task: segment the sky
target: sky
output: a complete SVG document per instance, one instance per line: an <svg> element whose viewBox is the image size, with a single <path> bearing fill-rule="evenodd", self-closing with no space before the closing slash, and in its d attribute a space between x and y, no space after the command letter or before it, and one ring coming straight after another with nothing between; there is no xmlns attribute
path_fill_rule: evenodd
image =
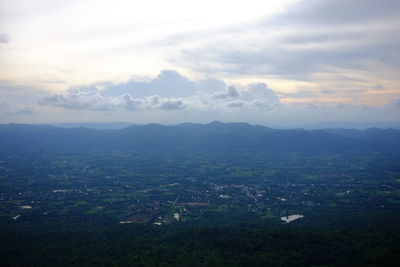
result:
<svg viewBox="0 0 400 267"><path fill-rule="evenodd" d="M205 123L210 121L245 122L281 128L294 127L400 127L400 0L286 0L274 1L260 0L232 1L150 0L144 1L108 0L0 0L0 123L128 122L135 124L153 123L172 124L187 122Z"/></svg>

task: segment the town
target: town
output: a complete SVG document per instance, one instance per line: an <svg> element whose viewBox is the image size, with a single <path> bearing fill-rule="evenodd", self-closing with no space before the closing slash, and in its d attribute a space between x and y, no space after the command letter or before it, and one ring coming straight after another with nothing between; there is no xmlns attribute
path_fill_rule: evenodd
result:
<svg viewBox="0 0 400 267"><path fill-rule="evenodd" d="M188 155L172 154L125 153L114 151L112 155L97 153L90 153L77 155L60 153L32 158L19 156L18 162L13 156L4 157L0 164L1 189L0 198L0 217L3 223L68 222L85 221L90 222L101 221L124 224L132 223L161 225L170 224L205 224L209 223L226 224L259 222L276 223L289 223L288 216L298 215L296 223L331 220L335 218L334 214L368 213L373 214L391 214L399 209L400 199L400 177L398 171L387 168L391 159L379 160L367 154L361 155L302 156L298 155L253 155L224 153L219 155L192 154Z"/></svg>

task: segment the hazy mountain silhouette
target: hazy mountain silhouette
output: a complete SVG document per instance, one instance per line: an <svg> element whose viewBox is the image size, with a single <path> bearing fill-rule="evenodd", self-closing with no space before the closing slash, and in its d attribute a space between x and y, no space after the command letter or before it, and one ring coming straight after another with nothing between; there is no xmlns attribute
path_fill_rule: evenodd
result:
<svg viewBox="0 0 400 267"><path fill-rule="evenodd" d="M240 150L308 153L330 153L376 151L397 152L400 148L400 130L371 128L366 130L333 129L313 130L294 129L290 130L279 130L257 125L252 125L245 123L223 123L215 121L207 124L186 123L173 126L166 126L157 124L135 125L123 129L105 130L82 128L61 128L45 125L8 124L0 125L0 147L3 153L18 151L56 150L69 151L96 150L96 149L109 150L115 149L122 150L176 151L229 151Z"/></svg>

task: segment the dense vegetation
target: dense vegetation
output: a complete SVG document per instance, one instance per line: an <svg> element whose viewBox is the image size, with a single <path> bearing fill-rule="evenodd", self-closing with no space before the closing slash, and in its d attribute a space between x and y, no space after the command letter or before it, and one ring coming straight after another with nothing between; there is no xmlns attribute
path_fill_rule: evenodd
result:
<svg viewBox="0 0 400 267"><path fill-rule="evenodd" d="M276 227L258 225L234 227L188 228L166 226L160 227L149 225L132 225L104 226L79 224L54 226L44 225L11 227L3 228L0 255L2 266L63 266L67 265L84 266L274 266L395 266L400 260L399 240L400 236L399 228L386 228L381 227L365 228L349 228L337 226L312 228L297 225Z"/></svg>
<svg viewBox="0 0 400 267"><path fill-rule="evenodd" d="M207 125L188 124L167 127L158 125L134 126L121 130L64 129L47 126L13 125L0 125L0 265L5 266L56 266L69 265L92 266L350 266L393 266L399 262L400 249L400 135L398 130L371 129L364 131L334 129L315 131L293 130L277 130L244 124L224 124L215 122Z"/></svg>

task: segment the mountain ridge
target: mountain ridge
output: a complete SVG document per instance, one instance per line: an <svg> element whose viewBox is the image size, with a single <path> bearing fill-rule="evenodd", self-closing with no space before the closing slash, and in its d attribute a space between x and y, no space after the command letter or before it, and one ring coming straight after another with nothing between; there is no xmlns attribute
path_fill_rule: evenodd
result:
<svg viewBox="0 0 400 267"><path fill-rule="evenodd" d="M133 125L120 129L95 129L82 127L74 128L62 128L49 125L9 124L0 124L0 147L3 151L31 149L54 150L60 149L67 150L89 150L100 149L182 151L228 151L239 150L285 152L312 153L334 153L368 151L378 151L395 152L400 149L400 130L372 128L365 130L343 129L322 129L316 130L294 129L274 129L263 126L244 123L226 123L214 121L206 124L187 123L168 126L154 123L143 125Z"/></svg>

